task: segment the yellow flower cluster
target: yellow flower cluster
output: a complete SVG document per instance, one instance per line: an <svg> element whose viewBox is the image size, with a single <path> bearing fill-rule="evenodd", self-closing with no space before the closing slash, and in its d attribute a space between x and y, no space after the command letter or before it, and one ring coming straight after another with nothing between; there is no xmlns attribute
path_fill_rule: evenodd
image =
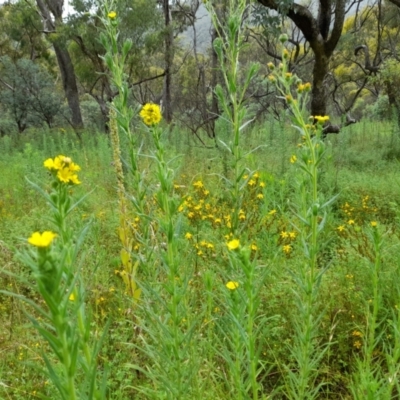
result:
<svg viewBox="0 0 400 400"><path fill-rule="evenodd" d="M156 104L150 103L146 103L143 107L140 112L140 116L145 124L148 126L153 126L159 124L162 118L160 106Z"/></svg>
<svg viewBox="0 0 400 400"><path fill-rule="evenodd" d="M68 183L77 185L81 183L78 178L76 172L80 171L80 166L72 162L71 158L63 155L58 155L53 159L49 158L44 161L44 167L50 170L57 178L60 182L68 184Z"/></svg>
<svg viewBox="0 0 400 400"><path fill-rule="evenodd" d="M28 243L36 247L43 248L45 248L49 246L57 235L57 234L50 231L45 231L42 233L38 232L34 232L30 237L28 240Z"/></svg>

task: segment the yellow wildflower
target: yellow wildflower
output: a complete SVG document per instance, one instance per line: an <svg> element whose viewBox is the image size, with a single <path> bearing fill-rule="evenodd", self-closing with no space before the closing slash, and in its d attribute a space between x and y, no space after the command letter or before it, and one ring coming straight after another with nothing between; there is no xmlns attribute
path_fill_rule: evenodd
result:
<svg viewBox="0 0 400 400"><path fill-rule="evenodd" d="M272 215L276 214L277 210L276 212L276 209L272 209L274 210L268 211L270 212L267 214Z"/></svg>
<svg viewBox="0 0 400 400"><path fill-rule="evenodd" d="M257 198L260 199L260 200L264 198L264 195L260 193L261 194L257 194Z"/></svg>
<svg viewBox="0 0 400 400"><path fill-rule="evenodd" d="M354 225L355 223L356 222L352 219L348 220L348 222L349 225Z"/></svg>
<svg viewBox="0 0 400 400"><path fill-rule="evenodd" d="M288 232L284 231L283 230L280 234L281 238L288 238L289 236Z"/></svg>
<svg viewBox="0 0 400 400"><path fill-rule="evenodd" d="M290 159L290 163L294 164L297 160L297 159L296 155L292 155Z"/></svg>
<svg viewBox="0 0 400 400"><path fill-rule="evenodd" d="M69 297L70 302L71 301L75 301L75 297L74 293L71 293Z"/></svg>
<svg viewBox="0 0 400 400"><path fill-rule="evenodd" d="M282 249L286 254L290 253L292 249L291 245L284 245L282 248Z"/></svg>
<svg viewBox="0 0 400 400"><path fill-rule="evenodd" d="M362 345L362 343L358 340L356 340L353 344L354 347L358 349L360 349Z"/></svg>
<svg viewBox="0 0 400 400"><path fill-rule="evenodd" d="M188 240L192 239L193 235L189 232L188 231L185 235L185 238Z"/></svg>
<svg viewBox="0 0 400 400"><path fill-rule="evenodd" d="M315 116L312 118L318 122L323 123L329 121L330 117L329 119L329 116Z"/></svg>
<svg viewBox="0 0 400 400"><path fill-rule="evenodd" d="M145 104L140 112L140 115L143 121L147 126L151 126L156 125L160 122L162 118L160 106L156 104L150 103L146 103L148 104Z"/></svg>
<svg viewBox="0 0 400 400"><path fill-rule="evenodd" d="M260 187L264 188L266 186L265 182L260 182L259 185Z"/></svg>
<svg viewBox="0 0 400 400"><path fill-rule="evenodd" d="M239 283L235 281L231 281L227 282L225 286L230 290L235 290L239 287Z"/></svg>
<svg viewBox="0 0 400 400"><path fill-rule="evenodd" d="M112 20L116 18L117 14L115 11L110 11L112 12L109 12L107 16L108 16L108 18Z"/></svg>
<svg viewBox="0 0 400 400"><path fill-rule="evenodd" d="M49 246L57 235L57 234L50 231L45 231L42 233L38 232L34 232L28 240L28 244L29 243L34 246L41 248L45 248Z"/></svg>
<svg viewBox="0 0 400 400"><path fill-rule="evenodd" d="M371 221L370 224L372 227L377 227L377 221Z"/></svg>
<svg viewBox="0 0 400 400"><path fill-rule="evenodd" d="M204 186L201 180L199 180L195 182L194 181L193 186L196 188L203 188Z"/></svg>
<svg viewBox="0 0 400 400"><path fill-rule="evenodd" d="M234 239L230 241L227 244L228 249L230 250L234 250L238 249L240 245L240 241L238 239Z"/></svg>
<svg viewBox="0 0 400 400"><path fill-rule="evenodd" d="M258 249L257 245L256 244L252 244L251 246L251 250L253 251L257 251Z"/></svg>
<svg viewBox="0 0 400 400"><path fill-rule="evenodd" d="M296 232L292 231L287 234L289 234L289 238L291 239L295 239L297 235Z"/></svg>

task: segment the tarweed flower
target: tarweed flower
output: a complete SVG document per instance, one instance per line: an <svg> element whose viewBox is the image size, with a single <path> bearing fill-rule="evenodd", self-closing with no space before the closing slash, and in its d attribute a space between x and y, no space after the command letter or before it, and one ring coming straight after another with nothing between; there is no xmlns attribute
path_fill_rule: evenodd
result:
<svg viewBox="0 0 400 400"><path fill-rule="evenodd" d="M72 162L72 159L63 155L57 155L54 159L50 158L45 160L43 165L52 172L53 176L54 174L60 182L68 184L69 183L76 185L81 183L78 178L76 172L80 171L80 166Z"/></svg>
<svg viewBox="0 0 400 400"><path fill-rule="evenodd" d="M315 117L311 117L318 122L323 123L329 121L329 116L313 116Z"/></svg>
<svg viewBox="0 0 400 400"><path fill-rule="evenodd" d="M156 125L160 122L162 118L160 106L156 104L150 103L146 103L148 104L145 104L140 112L140 115L143 121L147 126L151 126Z"/></svg>
<svg viewBox="0 0 400 400"><path fill-rule="evenodd" d="M286 254L290 253L292 249L291 245L284 245L282 248L282 249Z"/></svg>
<svg viewBox="0 0 400 400"><path fill-rule="evenodd" d="M230 290L235 290L239 287L239 283L235 281L231 281L227 282L225 286Z"/></svg>
<svg viewBox="0 0 400 400"><path fill-rule="evenodd" d="M228 249L230 250L234 250L238 249L240 245L240 241L238 239L234 239L230 241L227 244Z"/></svg>
<svg viewBox="0 0 400 400"><path fill-rule="evenodd" d="M38 232L34 232L28 240L28 243L32 245L40 248L44 248L49 247L52 242L57 235L57 234L50 231L45 231L42 233Z"/></svg>

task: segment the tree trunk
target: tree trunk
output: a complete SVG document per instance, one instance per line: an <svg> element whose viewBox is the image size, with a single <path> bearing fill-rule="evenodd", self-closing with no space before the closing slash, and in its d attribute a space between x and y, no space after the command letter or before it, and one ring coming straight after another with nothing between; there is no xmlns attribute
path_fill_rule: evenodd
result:
<svg viewBox="0 0 400 400"><path fill-rule="evenodd" d="M53 43L53 45L56 55L62 79L63 85L64 90L71 113L71 124L75 130L81 130L83 127L83 122L81 114L79 96L75 73L71 59L68 50L61 44L57 43Z"/></svg>
<svg viewBox="0 0 400 400"><path fill-rule="evenodd" d="M172 103L171 90L172 78L171 71L173 59L173 35L170 18L170 13L169 0L163 0L163 7L165 23L165 37L164 41L165 47L165 69L164 67L165 72L162 102L163 113L163 117L168 124L172 121Z"/></svg>
<svg viewBox="0 0 400 400"><path fill-rule="evenodd" d="M79 137L80 137L79 132L83 127L83 123L80 106L79 96L75 73L71 58L68 51L66 43L61 39L57 39L52 43L54 48L61 75L64 90L71 113L72 118L70 122ZM62 24L62 18L63 0L36 0L37 5L43 21L43 25L45 33L55 33L57 26Z"/></svg>
<svg viewBox="0 0 400 400"><path fill-rule="evenodd" d="M311 115L316 116L325 116L327 113L327 93L326 88L324 82L326 76L328 72L329 62L329 58L323 52L319 53L315 50L315 60L313 70L312 94L311 107Z"/></svg>

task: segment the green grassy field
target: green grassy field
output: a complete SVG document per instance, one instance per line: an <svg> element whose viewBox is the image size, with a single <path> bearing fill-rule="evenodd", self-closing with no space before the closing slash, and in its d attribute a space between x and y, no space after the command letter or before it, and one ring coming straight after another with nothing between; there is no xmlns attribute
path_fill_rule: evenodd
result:
<svg viewBox="0 0 400 400"><path fill-rule="evenodd" d="M179 206L174 224L175 272L173 277L164 267L163 248L167 239L160 227L164 220L158 207L156 163L148 156L142 157L141 164L149 190L145 202L154 217L149 222L148 244L136 243L138 249L146 245L148 258L138 264L137 281L142 290L139 301L133 301L124 284L120 253L117 183L109 137L102 134L85 135L80 143L72 133L34 132L18 137L0 139L0 288L17 293L42 304L37 292L6 271L32 279L28 271L14 254L28 247L27 239L33 232L49 230L49 208L43 198L26 179L49 191L51 180L42 162L61 153L70 157L81 167L79 178L82 183L74 188L74 199L91 193L70 215L69 224L75 232L89 223L89 232L78 255L90 321L91 341L96 343L107 324L108 330L98 357L98 370L106 371L107 399L236 399L255 398L250 388L257 384L257 399L290 399L291 374L295 373L299 363L292 350L300 334L301 291L297 274L306 259L299 215L303 196L300 171L292 157L298 150L299 135L288 126L270 121L244 131L241 145L248 150L263 145L243 160L249 172L242 180L238 238L229 235L230 214L233 208L224 178L232 178L232 160L222 147L209 140L207 149L181 129L175 128L164 137L167 159L179 156L171 165L175 173L174 199ZM399 134L390 123L363 121L326 138L327 153L324 164L320 166L319 187L324 198L338 197L327 209L326 219L319 235L318 268L321 273L314 305L317 329L311 338L318 361L312 382L320 399L399 398L400 314L399 206L400 202L399 170L400 146ZM44 370L42 350L51 358L51 351L27 318L25 311L36 312L15 298L0 293L0 399L59 398ZM153 146L142 132L143 154L151 154ZM245 258L253 267L251 274L236 268ZM132 206L128 206L129 225L139 224ZM367 389L379 397L363 397L359 388ZM127 193L132 189L129 174L125 168ZM250 368L256 368L256 382L250 382ZM248 304L256 304L250 321ZM241 240L239 251L231 242L235 239ZM255 366L251 361L251 354L258 359ZM175 310L169 308L178 297ZM222 127L219 138L226 139ZM371 333L371 316L375 327Z"/></svg>

